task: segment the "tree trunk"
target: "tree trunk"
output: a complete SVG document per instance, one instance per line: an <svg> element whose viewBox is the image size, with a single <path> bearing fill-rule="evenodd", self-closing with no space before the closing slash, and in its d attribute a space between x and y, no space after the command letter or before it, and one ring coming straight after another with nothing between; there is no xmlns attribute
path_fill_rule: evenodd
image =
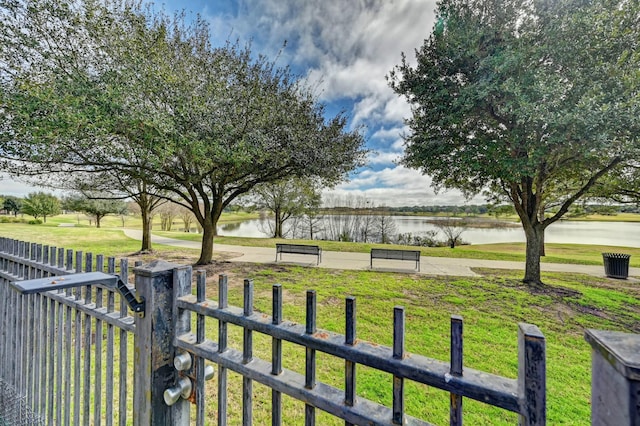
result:
<svg viewBox="0 0 640 426"><path fill-rule="evenodd" d="M205 212L203 220L201 224L203 232L201 251L200 257L196 263L198 265L203 265L212 263L213 255L213 247L214 237L217 236L217 224L222 212L223 206L221 200L216 200L212 209Z"/></svg>
<svg viewBox="0 0 640 426"><path fill-rule="evenodd" d="M273 237L276 238L281 238L281 236L282 232L280 227L281 225L280 216L280 212L278 208L277 207L274 211L274 230Z"/></svg>
<svg viewBox="0 0 640 426"><path fill-rule="evenodd" d="M540 256L542 257L546 256L545 247L545 235L543 231L540 236Z"/></svg>
<svg viewBox="0 0 640 426"><path fill-rule="evenodd" d="M142 225L143 230L141 251L152 251L151 234L151 223L152 221L149 212L145 209L141 209L142 215L142 221L143 227Z"/></svg>
<svg viewBox="0 0 640 426"><path fill-rule="evenodd" d="M528 284L541 284L540 260L541 254L541 248L544 241L544 227L540 224L539 224L525 228L526 244L526 254L525 275L523 281Z"/></svg>
<svg viewBox="0 0 640 426"><path fill-rule="evenodd" d="M205 220L206 223L202 224L203 233L201 249L200 257L196 263L198 265L203 265L212 263L213 253L213 244L215 233L215 226L211 220Z"/></svg>

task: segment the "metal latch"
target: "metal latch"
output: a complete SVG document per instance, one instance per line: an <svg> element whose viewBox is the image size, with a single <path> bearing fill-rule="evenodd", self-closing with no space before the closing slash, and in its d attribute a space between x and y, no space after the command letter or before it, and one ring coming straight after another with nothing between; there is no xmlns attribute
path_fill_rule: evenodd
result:
<svg viewBox="0 0 640 426"><path fill-rule="evenodd" d="M137 316L144 317L145 309L145 302L143 297L137 297L132 289L127 286L118 275L113 275L100 272L88 272L27 280L11 282L10 285L22 294L30 294L62 289L100 284L108 288L117 290Z"/></svg>

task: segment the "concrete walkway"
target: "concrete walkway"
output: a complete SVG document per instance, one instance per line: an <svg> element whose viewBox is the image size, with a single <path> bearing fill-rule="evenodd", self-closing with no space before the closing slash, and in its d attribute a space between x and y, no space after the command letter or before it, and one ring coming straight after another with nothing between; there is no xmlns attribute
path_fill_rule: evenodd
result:
<svg viewBox="0 0 640 426"><path fill-rule="evenodd" d="M470 276L478 276L471 268L488 268L518 270L524 270L524 262L438 257L428 257L422 256L420 263L420 272L415 271L413 262L406 261L374 260L374 269L380 271L412 272L428 275ZM261 263L275 263L275 248L222 245L214 242L214 252L226 252L229 261ZM362 253L323 251L322 256L322 262L316 267L338 269L363 270L370 269L370 253ZM604 277L604 267L600 265L586 265L541 263L541 271L576 273L581 273L600 277ZM152 235L152 243L182 248L200 249L201 244L197 242L174 239ZM316 266L316 256L284 254L282 260L277 262L309 266ZM123 231L127 237L138 240L142 240L142 230L126 229ZM630 268L629 275L635 277L640 276L640 268Z"/></svg>

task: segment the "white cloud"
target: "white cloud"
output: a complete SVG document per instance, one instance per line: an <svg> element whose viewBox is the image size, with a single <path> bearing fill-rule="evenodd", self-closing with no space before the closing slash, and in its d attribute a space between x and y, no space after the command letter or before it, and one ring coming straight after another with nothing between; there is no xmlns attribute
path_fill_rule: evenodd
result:
<svg viewBox="0 0 640 426"><path fill-rule="evenodd" d="M403 166L395 166L378 171L364 170L349 181L342 184L333 189L324 192L331 197L344 198L349 194L364 197L377 205L384 205L392 207L419 205L458 205L467 203L474 204L482 204L486 202L483 197L477 196L468 201L459 191L449 191L436 193L431 186L431 178L422 174L417 170L407 168Z"/></svg>
<svg viewBox="0 0 640 426"><path fill-rule="evenodd" d="M400 62L401 52L407 52L410 58L412 51L420 46L429 33L434 21L435 0L354 0L347 2L340 0L309 1L287 0L240 0L236 17L208 15L213 30L223 41L230 33L246 40L253 39L260 51L270 56L277 55L286 39L289 45L282 52L286 61L307 67L309 77L323 80L325 96L330 100L336 97L379 94L388 89L384 76Z"/></svg>
<svg viewBox="0 0 640 426"><path fill-rule="evenodd" d="M326 199L341 200L350 197L363 197L370 201L375 205L380 206L399 207L403 206L442 205L483 204L485 200L479 197L474 198L468 201L457 191L451 191L440 193L436 195L432 190L428 189L420 190L413 189L381 188L350 190L339 188L326 191L323 195Z"/></svg>
<svg viewBox="0 0 640 426"><path fill-rule="evenodd" d="M381 171L366 170L353 177L351 181L336 188L331 193L351 193L365 195L380 204L394 205L413 204L461 204L466 202L459 192L451 191L435 195L430 186L431 180L417 171L394 165L404 150L402 135L409 132L403 120L411 116L411 108L405 99L395 94L384 77L401 61L401 53L405 52L409 63L415 63L413 51L420 47L428 36L433 25L436 0L334 0L312 1L288 0L240 0L236 16L211 16L210 21L224 41L233 28L232 38L237 36L242 40L253 39L254 51L273 57L280 52L279 64L291 64L303 74L324 102L351 102L351 123L354 128L361 124L376 130L370 137L371 145L378 147L378 152L369 156L370 166L389 166ZM281 49L286 39L288 43L287 48Z"/></svg>
<svg viewBox="0 0 640 426"><path fill-rule="evenodd" d="M387 121L392 121L403 122L405 119L410 117L412 113L410 105L406 101L405 99L398 96L395 96L387 100L384 106L384 111L383 113Z"/></svg>
<svg viewBox="0 0 640 426"><path fill-rule="evenodd" d="M397 139L401 135L404 130L402 127L398 127L386 128L383 127L377 131L372 135L373 138L384 139Z"/></svg>
<svg viewBox="0 0 640 426"><path fill-rule="evenodd" d="M370 153L367 159L369 165L389 165L396 164L401 157L401 153L395 152L386 152L377 151Z"/></svg>
<svg viewBox="0 0 640 426"><path fill-rule="evenodd" d="M353 120L354 124L359 124L365 121L369 120L374 121L378 121L382 118L380 114L381 102L373 96L369 96L364 98L360 101L355 104L353 110Z"/></svg>
<svg viewBox="0 0 640 426"><path fill-rule="evenodd" d="M392 149L396 150L397 151L403 151L404 149L405 140L401 138L396 140L395 140L392 145Z"/></svg>

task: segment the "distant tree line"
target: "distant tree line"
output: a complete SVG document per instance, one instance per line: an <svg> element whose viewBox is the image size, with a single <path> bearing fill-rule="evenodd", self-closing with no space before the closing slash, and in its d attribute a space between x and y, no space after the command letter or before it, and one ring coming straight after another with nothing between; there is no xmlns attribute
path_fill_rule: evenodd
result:
<svg viewBox="0 0 640 426"><path fill-rule="evenodd" d="M90 218L90 222L99 228L104 217L110 214L114 214L125 216L130 214L128 203L121 201L106 199L94 199L88 198L79 194L70 194L59 198L52 194L39 191L30 193L23 198L7 195L0 195L3 210L5 214L17 217L18 214L31 216L35 219L29 223L46 223L49 217L56 216L64 212L78 212L83 213Z"/></svg>
<svg viewBox="0 0 640 426"><path fill-rule="evenodd" d="M431 213L438 214L442 213L455 216L460 215L477 215L486 214L490 211L492 206L487 204L481 205L448 205L418 206L413 206L393 207L389 208L389 212L410 213Z"/></svg>
<svg viewBox="0 0 640 426"><path fill-rule="evenodd" d="M414 214L428 214L452 216L465 216L490 215L499 218L507 216L518 216L512 204L483 204L477 205L473 205L436 205L404 206L398 207L378 206L374 207L370 206L353 208L344 206L338 207L324 207L319 210L327 214L353 212L356 213L365 211L374 213L403 214L409 215ZM593 214L610 215L614 215L620 213L640 213L640 203L627 204L619 203L599 203L593 200L585 199L585 201L574 205L570 208L567 214L568 217L575 217ZM555 208L549 208L546 213L551 213L555 212Z"/></svg>

